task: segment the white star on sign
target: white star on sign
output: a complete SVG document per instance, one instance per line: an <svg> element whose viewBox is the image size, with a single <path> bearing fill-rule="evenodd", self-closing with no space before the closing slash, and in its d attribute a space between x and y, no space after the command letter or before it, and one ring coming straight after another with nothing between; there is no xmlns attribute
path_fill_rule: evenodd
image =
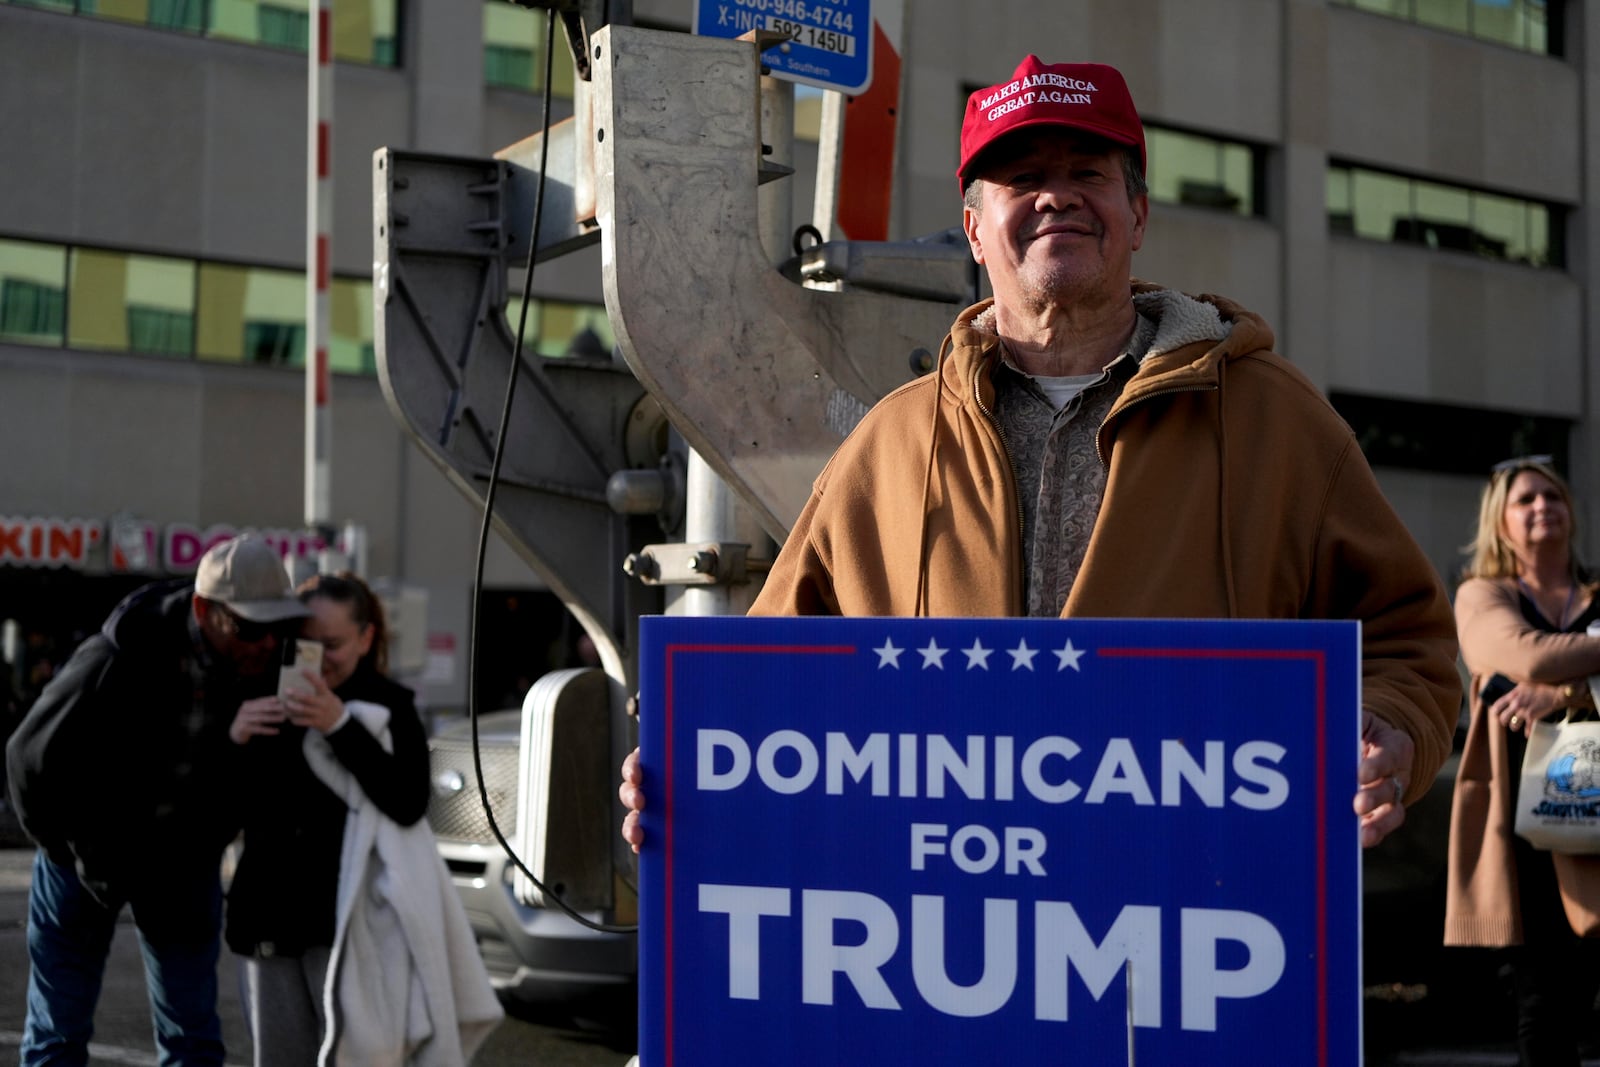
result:
<svg viewBox="0 0 1600 1067"><path fill-rule="evenodd" d="M879 669L889 666L899 669L898 657L904 650L893 645L892 638L886 638L885 645L873 649L879 656Z"/></svg>
<svg viewBox="0 0 1600 1067"><path fill-rule="evenodd" d="M1039 651L1028 648L1025 639L1019 641L1019 646L1007 652L1013 659L1013 665L1012 670L1024 669L1033 670L1033 659Z"/></svg>
<svg viewBox="0 0 1600 1067"><path fill-rule="evenodd" d="M923 658L923 670L932 667L943 670L942 658L948 650L938 647L934 638L930 638L928 645L924 648L917 650Z"/></svg>
<svg viewBox="0 0 1600 1067"><path fill-rule="evenodd" d="M1069 638L1064 647L1058 650L1054 650L1054 655L1059 659L1058 671L1063 670L1069 667L1075 671L1081 671L1078 661L1084 655L1086 650L1080 650L1073 647L1072 643Z"/></svg>
<svg viewBox="0 0 1600 1067"><path fill-rule="evenodd" d="M981 640L975 638L974 645L970 648L962 650L967 659L967 670L976 668L988 670L987 661L993 650L984 648L981 644Z"/></svg>

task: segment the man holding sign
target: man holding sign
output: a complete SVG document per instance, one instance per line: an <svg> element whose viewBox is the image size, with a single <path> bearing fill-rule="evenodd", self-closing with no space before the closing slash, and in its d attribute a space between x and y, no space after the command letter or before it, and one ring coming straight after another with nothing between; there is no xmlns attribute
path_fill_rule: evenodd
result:
<svg viewBox="0 0 1600 1067"><path fill-rule="evenodd" d="M1121 617L1359 620L1362 627L1362 751L1353 803L1364 847L1374 845L1404 822L1404 802L1422 797L1450 750L1460 696L1451 608L1437 575L1383 496L1350 431L1314 386L1272 349L1273 331L1260 317L1221 297L1194 297L1129 279L1148 217L1143 127L1120 72L1100 64L1046 64L1028 55L1009 80L971 95L962 128L959 167L964 225L974 258L988 270L994 297L963 312L947 335L936 371L902 387L875 406L822 472L751 613L760 615ZM638 850L644 794L636 752L623 766L624 837Z"/></svg>

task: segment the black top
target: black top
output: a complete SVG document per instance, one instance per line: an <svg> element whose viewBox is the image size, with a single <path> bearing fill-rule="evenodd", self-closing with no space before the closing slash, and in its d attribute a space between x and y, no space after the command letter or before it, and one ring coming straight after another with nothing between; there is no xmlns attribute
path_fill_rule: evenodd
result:
<svg viewBox="0 0 1600 1067"><path fill-rule="evenodd" d="M1569 942L1575 936L1567 920L1550 852L1536 849L1521 837L1513 836L1514 856L1517 871L1518 895L1523 922L1525 945L1541 945ZM1570 632L1583 633L1590 623L1600 617L1600 596L1596 597L1586 609L1565 628L1559 628L1547 619L1524 590L1519 589L1519 607L1526 622L1533 628L1548 633ZM1521 731L1508 731L1508 749L1512 767L1521 769L1528 741Z"/></svg>
<svg viewBox="0 0 1600 1067"><path fill-rule="evenodd" d="M245 747L246 769L239 786L244 790L244 848L229 891L226 936L229 948L241 955L298 956L308 948L331 946L334 933L337 886L347 806L314 775L302 751L306 728L284 725L276 736L252 738ZM361 700L388 707L393 754L385 752L375 737L353 717L327 737L333 751L377 808L400 825L414 825L425 813L429 794L427 740L410 691L363 665L334 692L342 701Z"/></svg>
<svg viewBox="0 0 1600 1067"><path fill-rule="evenodd" d="M182 579L149 584L126 597L110 614L99 632L81 644L36 700L6 747L11 800L24 828L51 860L75 868L82 884L107 907L130 903L140 929L156 939L213 937L208 897L215 892L222 851L238 831L237 748L228 739L228 728L241 701L271 692L273 673L241 678L227 660L211 657L191 615L192 584Z"/></svg>

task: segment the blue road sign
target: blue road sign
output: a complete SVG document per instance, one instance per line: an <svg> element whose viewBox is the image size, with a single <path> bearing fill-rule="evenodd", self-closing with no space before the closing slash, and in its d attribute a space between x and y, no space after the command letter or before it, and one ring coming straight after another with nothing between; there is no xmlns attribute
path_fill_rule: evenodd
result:
<svg viewBox="0 0 1600 1067"><path fill-rule="evenodd" d="M758 28L788 35L790 41L765 52L763 59L776 76L846 93L860 92L871 83L873 27L870 0L695 0L694 33L707 36L734 38Z"/></svg>
<svg viewBox="0 0 1600 1067"><path fill-rule="evenodd" d="M648 799L641 856L641 1060L643 1067L920 1063L1127 1063L1130 1042L1139 1063L1261 1063L1356 1065L1360 1052L1360 858L1357 820L1351 809L1359 747L1359 628L1357 623L651 617L641 621L641 749Z"/></svg>

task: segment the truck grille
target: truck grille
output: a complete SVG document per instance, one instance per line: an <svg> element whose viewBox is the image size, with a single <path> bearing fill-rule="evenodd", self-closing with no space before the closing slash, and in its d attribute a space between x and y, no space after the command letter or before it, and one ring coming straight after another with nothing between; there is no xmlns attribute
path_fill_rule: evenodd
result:
<svg viewBox="0 0 1600 1067"><path fill-rule="evenodd" d="M444 739L436 737L430 741L430 773L432 785L427 817L435 837L460 842L493 844L494 837L483 809L474 768L470 738ZM485 741L480 737L480 755L489 799L497 826L508 839L517 831L517 781L520 747L514 743Z"/></svg>

